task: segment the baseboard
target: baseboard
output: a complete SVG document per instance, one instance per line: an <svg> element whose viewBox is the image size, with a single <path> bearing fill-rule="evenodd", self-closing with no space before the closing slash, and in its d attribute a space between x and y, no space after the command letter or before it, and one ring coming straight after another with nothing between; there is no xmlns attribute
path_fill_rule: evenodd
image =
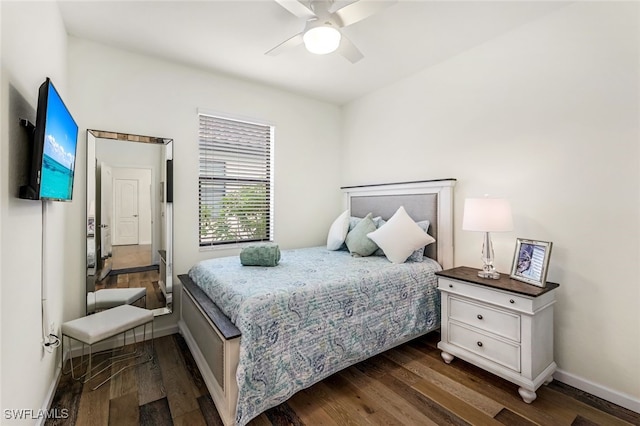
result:
<svg viewBox="0 0 640 426"><path fill-rule="evenodd" d="M554 379L558 381L574 387L608 401L620 406L626 408L640 414L640 400L632 396L609 388L559 369L553 375Z"/></svg>
<svg viewBox="0 0 640 426"><path fill-rule="evenodd" d="M117 269L111 269L108 274L110 276L143 272L155 270L159 270L159 264L153 264L145 266L132 267Z"/></svg>
<svg viewBox="0 0 640 426"><path fill-rule="evenodd" d="M41 413L48 413L48 411L51 407L55 394L61 375L62 368L58 365L54 374L54 377L50 385L41 408ZM47 420L46 416L39 416L36 423L36 426L43 426Z"/></svg>

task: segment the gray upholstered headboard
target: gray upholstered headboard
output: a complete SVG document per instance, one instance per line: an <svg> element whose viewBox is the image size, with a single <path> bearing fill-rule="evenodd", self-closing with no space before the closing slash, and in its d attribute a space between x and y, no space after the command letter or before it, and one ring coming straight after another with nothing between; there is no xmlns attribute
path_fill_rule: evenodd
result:
<svg viewBox="0 0 640 426"><path fill-rule="evenodd" d="M414 195L389 195L367 196L351 196L350 212L352 216L361 217L365 216L370 212L374 213L374 216L381 216L384 220L388 220L400 206L403 206L411 218L416 222L429 220L430 224L428 231L430 235L437 239L437 230L438 226L437 215L437 194L416 194ZM425 251L425 256L435 259L437 259L436 245L430 244Z"/></svg>
<svg viewBox="0 0 640 426"><path fill-rule="evenodd" d="M428 232L437 242L426 247L425 255L436 260L445 268L453 267L453 188L455 184L455 179L440 180L405 183L343 187L346 205L352 216L363 217L371 212L374 216L380 216L387 221L401 205L403 207L415 222L429 220L430 224Z"/></svg>

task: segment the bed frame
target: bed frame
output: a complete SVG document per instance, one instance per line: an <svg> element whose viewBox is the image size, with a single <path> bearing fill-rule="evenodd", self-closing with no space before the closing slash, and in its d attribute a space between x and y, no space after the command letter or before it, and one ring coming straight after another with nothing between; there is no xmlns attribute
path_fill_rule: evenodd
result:
<svg viewBox="0 0 640 426"><path fill-rule="evenodd" d="M224 425L233 425L235 421L238 387L236 381L236 370L238 365L241 335L240 331L186 274L177 276L182 283L179 328L192 353ZM428 233L436 239L436 243L428 245L424 255L436 260L446 269L453 267L453 189L456 183L455 178L415 182L343 187L345 208L349 208L352 216L363 217L370 212L387 220L391 217L398 207L402 206L415 221L430 220L430 227ZM395 342L389 349L404 342Z"/></svg>

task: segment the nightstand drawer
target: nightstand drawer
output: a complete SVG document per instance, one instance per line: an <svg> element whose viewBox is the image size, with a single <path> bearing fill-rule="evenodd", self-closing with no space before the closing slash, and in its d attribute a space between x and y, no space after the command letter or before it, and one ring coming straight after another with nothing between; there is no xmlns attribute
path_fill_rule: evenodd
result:
<svg viewBox="0 0 640 426"><path fill-rule="evenodd" d="M478 332L454 322L450 322L448 330L448 342L467 350L493 362L497 363L517 372L520 372L520 346L516 344L508 343Z"/></svg>
<svg viewBox="0 0 640 426"><path fill-rule="evenodd" d="M439 280L439 289L450 293L459 295L504 307L511 310L523 311L529 313L534 313L533 301L526 297L490 288L440 277Z"/></svg>
<svg viewBox="0 0 640 426"><path fill-rule="evenodd" d="M496 309L483 305L454 297L449 297L449 318L518 342L520 341L520 316L509 312Z"/></svg>

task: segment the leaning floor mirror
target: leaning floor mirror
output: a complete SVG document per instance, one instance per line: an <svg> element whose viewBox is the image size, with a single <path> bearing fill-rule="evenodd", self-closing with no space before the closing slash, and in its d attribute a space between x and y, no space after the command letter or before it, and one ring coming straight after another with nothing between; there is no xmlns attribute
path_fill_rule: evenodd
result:
<svg viewBox="0 0 640 426"><path fill-rule="evenodd" d="M172 195L173 162L172 139L94 130L87 130L87 195L86 218L87 258L87 314L123 304L131 304L153 310L155 316L170 313L172 309L172 227L173 212Z"/></svg>

